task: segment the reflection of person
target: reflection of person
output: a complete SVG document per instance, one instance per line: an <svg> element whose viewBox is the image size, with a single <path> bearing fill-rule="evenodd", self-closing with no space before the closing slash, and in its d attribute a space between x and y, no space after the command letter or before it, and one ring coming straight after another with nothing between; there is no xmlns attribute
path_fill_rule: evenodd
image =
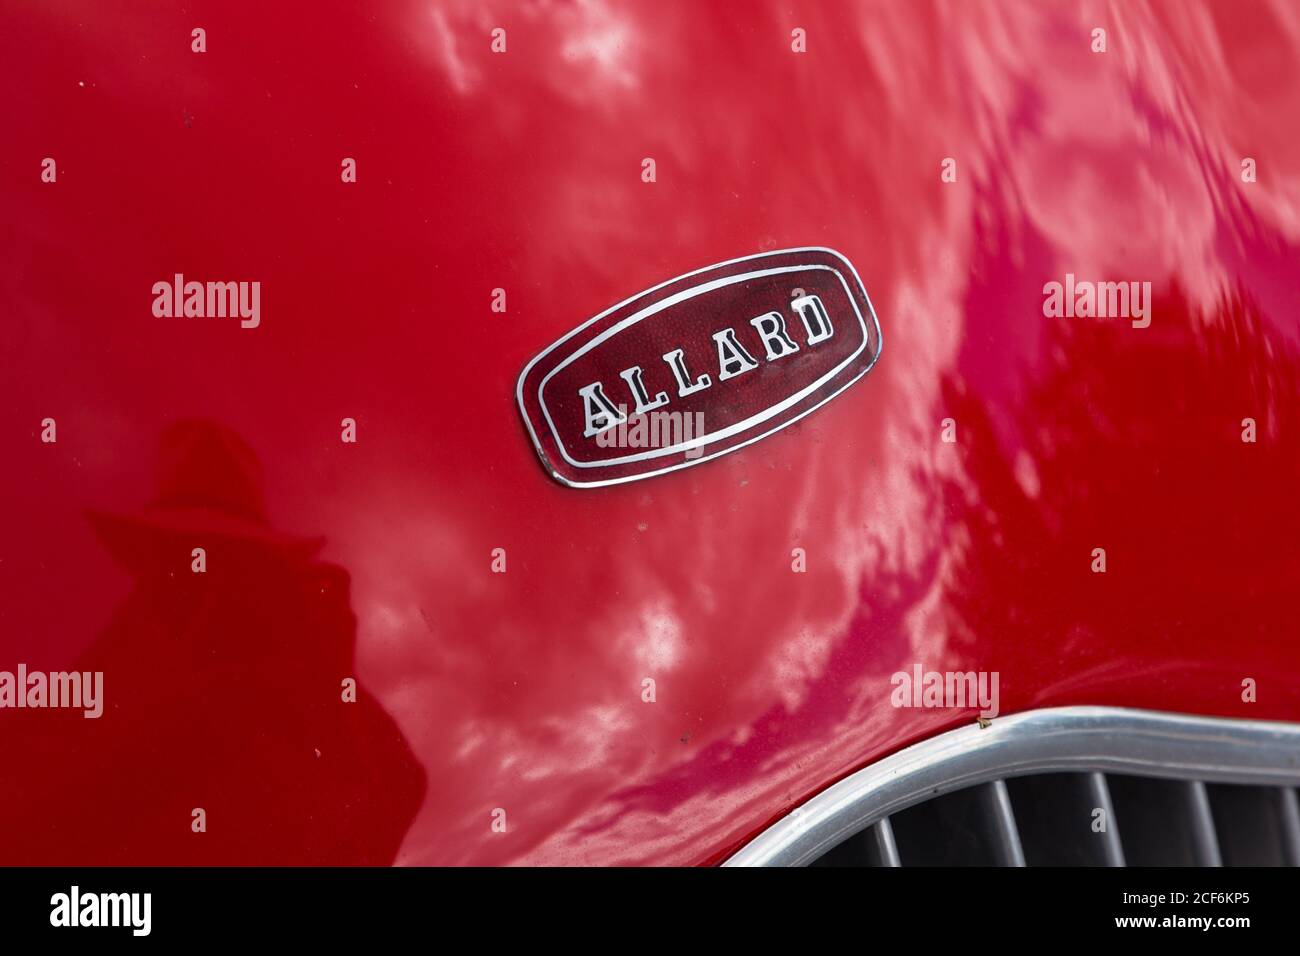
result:
<svg viewBox="0 0 1300 956"><path fill-rule="evenodd" d="M2 747L9 794L0 794L0 863L150 864L390 864L424 796L424 775L394 721L360 686L347 702L343 681L352 676L355 629L345 570L313 560L321 541L292 538L272 531L262 503L257 462L245 443L220 424L192 420L178 423L163 433L159 496L134 516L91 513L92 525L115 557L135 578L134 589L74 669L104 672L105 713L98 721L80 715L25 712ZM194 572L193 548L204 548L205 571ZM207 832L194 832L200 807Z"/></svg>

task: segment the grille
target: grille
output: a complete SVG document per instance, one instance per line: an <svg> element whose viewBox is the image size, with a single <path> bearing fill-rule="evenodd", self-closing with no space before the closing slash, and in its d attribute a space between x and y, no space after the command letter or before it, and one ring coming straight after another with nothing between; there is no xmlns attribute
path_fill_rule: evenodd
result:
<svg viewBox="0 0 1300 956"><path fill-rule="evenodd" d="M1112 708L1074 707L1033 711L995 720L986 728L967 726L909 747L838 782L765 830L724 865L913 866L937 865L1066 866L1300 865L1300 725L1221 719Z"/></svg>
<svg viewBox="0 0 1300 956"><path fill-rule="evenodd" d="M1293 788L1219 784L1092 772L1033 775L989 782L926 800L880 820L811 861L813 866L1220 866L1300 866L1300 803Z"/></svg>

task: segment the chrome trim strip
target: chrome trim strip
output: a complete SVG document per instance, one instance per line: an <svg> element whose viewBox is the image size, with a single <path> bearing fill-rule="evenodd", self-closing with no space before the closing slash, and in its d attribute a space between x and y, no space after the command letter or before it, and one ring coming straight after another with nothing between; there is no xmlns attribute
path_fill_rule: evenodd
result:
<svg viewBox="0 0 1300 956"><path fill-rule="evenodd" d="M907 748L853 774L810 799L797 812L780 819L725 862L725 866L805 865L848 837L887 816L934 795L1013 776L1045 772L1107 772L1200 781L1286 786L1300 785L1300 726L1276 722L1215 718L1106 707L1069 707L1037 710L996 719L983 728L976 724L953 730Z"/></svg>

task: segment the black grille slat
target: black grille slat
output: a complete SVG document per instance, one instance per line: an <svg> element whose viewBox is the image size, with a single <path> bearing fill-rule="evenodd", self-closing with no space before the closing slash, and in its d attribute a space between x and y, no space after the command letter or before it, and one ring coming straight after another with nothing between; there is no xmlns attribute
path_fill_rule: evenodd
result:
<svg viewBox="0 0 1300 956"><path fill-rule="evenodd" d="M883 818L870 829L873 836L875 854L873 860L873 865L885 867L898 867L902 865L889 818Z"/></svg>
<svg viewBox="0 0 1300 956"><path fill-rule="evenodd" d="M1012 778L1006 781L1020 834L1026 863L1030 866L1123 866L1123 859L1114 812L1104 777L1099 773L1047 773Z"/></svg>
<svg viewBox="0 0 1300 956"><path fill-rule="evenodd" d="M1000 779L984 786L985 798L989 803L989 813L991 830L997 854L998 866L1024 867L1026 862L1016 821L1006 783Z"/></svg>
<svg viewBox="0 0 1300 956"><path fill-rule="evenodd" d="M1205 784L1198 781L1189 781L1184 784L1187 790L1186 797L1197 865L1216 867L1223 866L1212 814Z"/></svg>
<svg viewBox="0 0 1300 956"><path fill-rule="evenodd" d="M1104 810L1105 827L1100 833L1104 865L1111 867L1126 867L1126 862L1118 822L1116 818L1107 780L1104 774L1095 772L1087 775L1089 794L1092 799L1094 809Z"/></svg>
<svg viewBox="0 0 1300 956"><path fill-rule="evenodd" d="M1137 777L1124 774L1117 774L1106 777L1114 806L1114 817L1122 829L1124 853L1129 866L1171 866L1218 865L1218 852L1208 808L1208 802L1204 802L1204 786L1188 781Z"/></svg>
<svg viewBox="0 0 1300 956"><path fill-rule="evenodd" d="M1300 867L1300 801L1295 790L1290 788L1278 788L1278 797L1283 837L1284 858L1286 865Z"/></svg>
<svg viewBox="0 0 1300 956"><path fill-rule="evenodd" d="M989 819L991 805L984 786L976 786L947 793L919 803L891 816L891 822L900 860L903 866L996 865L1000 858L994 830Z"/></svg>
<svg viewBox="0 0 1300 956"><path fill-rule="evenodd" d="M1286 788L1256 787L1225 784L1207 785L1207 792L1214 820L1223 863L1229 866L1271 866L1296 865L1292 853L1292 839L1288 834L1288 794L1294 802L1294 792Z"/></svg>

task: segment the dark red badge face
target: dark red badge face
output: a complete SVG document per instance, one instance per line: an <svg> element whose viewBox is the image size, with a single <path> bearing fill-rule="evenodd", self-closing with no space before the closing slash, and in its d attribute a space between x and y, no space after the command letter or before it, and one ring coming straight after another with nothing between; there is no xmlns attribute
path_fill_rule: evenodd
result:
<svg viewBox="0 0 1300 956"><path fill-rule="evenodd" d="M877 319L854 268L845 258L828 249L810 248L773 252L717 264L663 283L596 316L533 358L520 376L516 397L542 463L557 480L574 487L594 487L645 478L697 464L758 441L807 415L865 375L881 354L881 336Z"/></svg>

